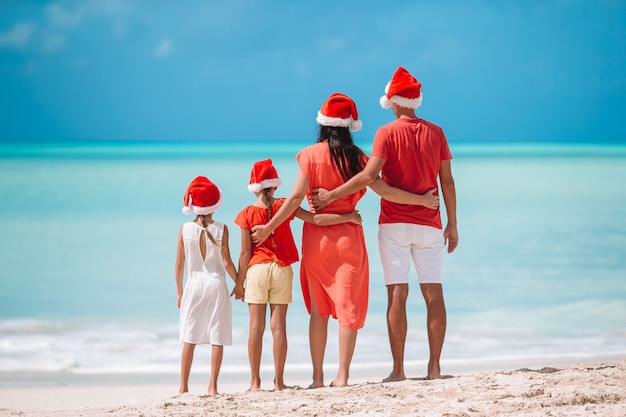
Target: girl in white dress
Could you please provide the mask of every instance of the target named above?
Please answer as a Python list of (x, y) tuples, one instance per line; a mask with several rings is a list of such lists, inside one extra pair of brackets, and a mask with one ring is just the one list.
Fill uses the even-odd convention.
[[(229, 292), (226, 282), (226, 273), (236, 282), (237, 272), (231, 257), (228, 242), (228, 230), (227, 226), (212, 219), (212, 215), (222, 204), (223, 196), (218, 187), (205, 177), (199, 176), (190, 183), (184, 196), (183, 214), (196, 214), (195, 220), (182, 224), (179, 232), (175, 271), (177, 294), (177, 305), (180, 310), (180, 341), (183, 345), (181, 360), (181, 375), (180, 394), (188, 392), (188, 382), (196, 344), (212, 344), (210, 383), (208, 387), (209, 395), (217, 395), (217, 383), (223, 355), (223, 345), (232, 345), (232, 310)], [(186, 281), (183, 292), (183, 279), (185, 275)]]

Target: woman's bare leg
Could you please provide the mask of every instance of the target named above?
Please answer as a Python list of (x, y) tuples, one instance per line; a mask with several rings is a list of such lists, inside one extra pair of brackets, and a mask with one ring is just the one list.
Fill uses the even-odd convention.
[(328, 321), (328, 317), (321, 317), (316, 307), (313, 295), (310, 293), (311, 303), (311, 310), (309, 330), (310, 348), (313, 370), (313, 381), (309, 388), (318, 388), (324, 386), (324, 382), (323, 365), (326, 345), (327, 341)]
[(339, 366), (336, 378), (331, 385), (337, 387), (344, 387), (348, 385), (349, 371), (356, 343), (357, 335), (357, 330), (352, 330), (340, 325), (339, 328)]

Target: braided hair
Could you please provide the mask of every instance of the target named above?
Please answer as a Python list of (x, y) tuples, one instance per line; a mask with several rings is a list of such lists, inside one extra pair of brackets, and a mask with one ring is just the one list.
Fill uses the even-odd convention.
[(273, 215), (273, 211), (272, 207), (270, 191), (271, 191), (271, 188), (265, 188), (261, 191), (263, 191), (264, 196), (268, 214), (268, 222), (272, 219)]
[[(216, 241), (208, 229), (208, 225), (206, 221), (206, 216), (204, 215), (198, 215), (198, 217), (201, 221), (202, 223), (203, 231), (207, 233), (208, 237), (212, 244), (217, 246), (218, 245)], [(210, 214), (208, 218), (211, 218)]]

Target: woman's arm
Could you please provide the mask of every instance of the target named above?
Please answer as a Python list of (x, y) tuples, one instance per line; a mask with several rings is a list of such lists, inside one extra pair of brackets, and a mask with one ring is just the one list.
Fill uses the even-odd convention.
[(402, 204), (421, 205), (431, 209), (438, 209), (440, 202), (438, 194), (434, 194), (437, 192), (437, 188), (433, 188), (422, 194), (414, 194), (389, 185), (382, 180), (379, 176), (369, 187), (380, 196), (386, 200)]
[(357, 210), (351, 213), (338, 214), (340, 213), (319, 213), (319, 214), (311, 212), (299, 207), (296, 212), (296, 217), (306, 222), (314, 224), (318, 226), (326, 226), (349, 222), (360, 224), (362, 223), (362, 219)]
[(183, 283), (184, 265), (185, 259), (184, 244), (182, 234), (183, 227), (181, 226), (180, 230), (179, 230), (175, 265), (175, 278), (177, 293), (177, 306), (180, 310), (182, 296), (183, 292)]
[(309, 186), (309, 181), (300, 169), (297, 177), (290, 195), (285, 201), (281, 207), (268, 223), (264, 225), (257, 225), (252, 228), (252, 241), (258, 245), (259, 245), (268, 238), (275, 229), (286, 220), (299, 208)]

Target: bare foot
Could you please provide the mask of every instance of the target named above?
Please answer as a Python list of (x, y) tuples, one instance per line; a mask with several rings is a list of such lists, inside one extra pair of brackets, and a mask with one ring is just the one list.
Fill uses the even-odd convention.
[(428, 380), (441, 379), (440, 367), (438, 363), (436, 366), (431, 366), (429, 363), (428, 372), (426, 378)]
[(308, 389), (315, 389), (324, 387), (324, 386), (323, 382), (319, 383), (318, 382), (314, 382), (308, 386)]
[(252, 377), (250, 383), (250, 387), (248, 391), (252, 392), (256, 392), (261, 390), (261, 382), (260, 378), (254, 377)]
[(293, 388), (288, 386), (284, 383), (284, 382), (282, 378), (279, 378), (279, 379), (278, 383), (275, 377), (273, 381), (274, 383), (274, 391), (281, 391), (286, 389)]
[(181, 386), (179, 390), (179, 394), (183, 394), (188, 392), (188, 387), (186, 386)]
[(397, 382), (406, 380), (406, 376), (405, 376), (404, 372), (394, 373), (393, 371), (388, 377), (384, 378), (382, 382)]
[(219, 395), (219, 394), (216, 388), (209, 388), (208, 393), (209, 396), (214, 396)]
[(342, 381), (334, 380), (330, 385), (330, 387), (345, 387), (348, 385), (347, 382), (348, 381)]

